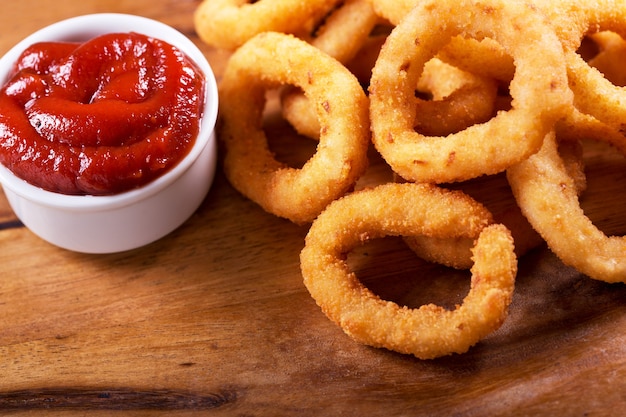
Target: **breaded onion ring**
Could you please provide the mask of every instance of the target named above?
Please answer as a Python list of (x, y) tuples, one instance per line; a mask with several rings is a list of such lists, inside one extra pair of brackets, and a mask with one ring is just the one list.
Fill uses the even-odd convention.
[[(460, 131), (474, 124), (487, 122), (494, 114), (495, 102), (498, 91), (498, 86), (495, 80), (469, 73), (461, 70), (434, 58), (426, 63), (423, 74), (418, 83), (418, 90), (432, 99), (416, 98), (416, 112), (419, 116), (416, 121), (415, 130), (422, 134), (430, 136), (439, 135), (443, 136)], [(281, 94), (282, 112), (283, 116), (299, 134), (314, 139), (318, 139), (320, 127), (315, 113), (307, 98), (297, 89), (288, 89)]]
[[(367, 153), (369, 137), (368, 99), (355, 77), (340, 63), (306, 42), (289, 35), (269, 32), (255, 36), (232, 55), (224, 72), (219, 88), (221, 119), (218, 135), (224, 146), (224, 170), (229, 181), (236, 189), (269, 212), (297, 223), (311, 222), (328, 204), (351, 189), (367, 167)], [(289, 167), (275, 159), (269, 148), (262, 122), (266, 91), (283, 85), (294, 85), (302, 89), (315, 107), (322, 127), (317, 152), (299, 169)]]
[(469, 72), (473, 73), (480, 74), (484, 77), (489, 77), (504, 83), (509, 83), (515, 72), (515, 64), (513, 59), (502, 46), (492, 39), (488, 38), (480, 40), (472, 39), (456, 36), (451, 39), (449, 44), (442, 48), (437, 56), (443, 61)]
[[(448, 44), (442, 47), (437, 56), (441, 60), (471, 73), (479, 74), (484, 77), (491, 78), (508, 83), (514, 74), (515, 68), (512, 57), (496, 42), (489, 38), (478, 40), (455, 35)], [(414, 7), (418, 4), (421, 0), (369, 0), (377, 14), (395, 25), (399, 24)]]
[(299, 88), (291, 87), (287, 87), (282, 91), (280, 96), (281, 104), (281, 113), (283, 117), (291, 126), (299, 134), (310, 139), (319, 140), (321, 127), (314, 107), (306, 96), (302, 92)]
[(336, 4), (338, 0), (260, 0), (256, 1), (244, 0), (204, 0), (196, 9), (194, 16), (194, 24), (199, 37), (208, 44), (221, 49), (234, 50), (259, 33), (270, 31), (290, 33), (298, 33), (308, 26), (312, 29), (319, 19)]
[(417, 132), (427, 136), (443, 136), (460, 131), (475, 124), (487, 122), (494, 114), (495, 101), (498, 93), (498, 86), (495, 80), (463, 71), (442, 61), (437, 58), (433, 58), (425, 64), (424, 69), (417, 86), (418, 91), (432, 96), (431, 100), (416, 99), (416, 122), (414, 128)]
[(380, 16), (386, 19), (393, 24), (396, 25), (416, 6), (419, 0), (368, 0), (372, 5), (376, 13)]
[(608, 237), (593, 225), (580, 206), (574, 181), (567, 171), (558, 153), (556, 135), (552, 132), (546, 139), (540, 151), (525, 161), (508, 169), (507, 175), (516, 199), (524, 214), (533, 226), (542, 236), (552, 251), (566, 264), (595, 279), (608, 282), (626, 282), (626, 237)]
[[(508, 228), (514, 240), (516, 256), (519, 258), (544, 242), (540, 235), (535, 231), (522, 213), (513, 196), (505, 174), (497, 175), (457, 184), (455, 189), (459, 189), (483, 204), (492, 213), (494, 222), (502, 224)], [(439, 238), (422, 235), (405, 237), (404, 241), (420, 258), (458, 269), (469, 269), (473, 264), (471, 253), (471, 249), (477, 236), (450, 238)], [(584, 164), (582, 144), (576, 140), (564, 140), (559, 145), (559, 153), (563, 161), (568, 174), (573, 180), (578, 195), (582, 194), (586, 188), (586, 178), (584, 170)]]
[(586, 114), (591, 115), (600, 121), (619, 130), (626, 130), (626, 88), (615, 85), (599, 71), (591, 65), (577, 52), (585, 37), (604, 31), (612, 31), (622, 36), (626, 36), (626, 0), (605, 0), (585, 1), (581, 2), (576, 0), (534, 0), (534, 4), (547, 16), (564, 46), (570, 88), (574, 94), (574, 104), (577, 109)]
[[(562, 47), (554, 32), (536, 9), (525, 2), (453, 0), (440, 1), (430, 0), (419, 3), (392, 31), (382, 49), (373, 71), (370, 87), (370, 113), (374, 143), (378, 151), (397, 174), (410, 181), (441, 183), (466, 180), (485, 174), (495, 174), (528, 157), (539, 149), (545, 136), (559, 118), (564, 117), (571, 107), (572, 96), (568, 86)], [(414, 91), (425, 64), (453, 37), (458, 35), (479, 39), (488, 36), (498, 41), (515, 60), (516, 70), (510, 85), (512, 109), (498, 114), (487, 122), (471, 126), (457, 133), (442, 137), (428, 137), (414, 131), (413, 126), (417, 116)]]
[(565, 118), (557, 122), (555, 128), (556, 134), (560, 141), (571, 141), (590, 140), (608, 143), (622, 153), (626, 155), (626, 137), (623, 132), (600, 121), (591, 115), (586, 114), (574, 109)]
[(310, 41), (311, 44), (344, 64), (354, 57), (366, 41), (379, 19), (368, 0), (346, 0), (329, 15)]
[[(346, 63), (352, 59), (366, 42), (372, 30), (379, 20), (368, 0), (348, 0), (331, 13), (314, 36), (309, 42), (316, 47), (342, 63)], [(315, 112), (315, 108), (311, 105), (300, 89), (294, 88), (288, 88), (281, 95), (282, 112), (283, 116), (294, 128), (299, 134), (315, 139), (319, 139), (320, 125)]]
[[(314, 222), (306, 238), (306, 244), (301, 253), (301, 267), (305, 285), (324, 313), (354, 339), (364, 344), (413, 355), (422, 359), (430, 359), (454, 353), (463, 353), (488, 334), (499, 328), (506, 318), (513, 291), (517, 265), (512, 239), (506, 227), (499, 225), (488, 226), (490, 214), (486, 209), (463, 193), (447, 191), (433, 185), (407, 183), (399, 184), (389, 183), (351, 194), (332, 203)], [(461, 304), (453, 312), (430, 303), (414, 310), (381, 299), (365, 287), (349, 269), (345, 259), (347, 253), (367, 240), (390, 235), (409, 235), (424, 234), (441, 237), (473, 236), (481, 231), (473, 250), (474, 264), (472, 268), (471, 289)]]

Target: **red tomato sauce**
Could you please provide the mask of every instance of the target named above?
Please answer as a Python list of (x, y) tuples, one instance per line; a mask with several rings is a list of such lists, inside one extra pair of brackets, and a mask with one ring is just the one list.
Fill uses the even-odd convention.
[(106, 34), (83, 43), (48, 42), (34, 44), (21, 54), (9, 79), (0, 91), (0, 162), (16, 175), (34, 185), (53, 192), (77, 195), (109, 195), (129, 190), (143, 185), (166, 173), (189, 152), (197, 136), (204, 103), (204, 77), (193, 62), (182, 52), (166, 42), (135, 33)]

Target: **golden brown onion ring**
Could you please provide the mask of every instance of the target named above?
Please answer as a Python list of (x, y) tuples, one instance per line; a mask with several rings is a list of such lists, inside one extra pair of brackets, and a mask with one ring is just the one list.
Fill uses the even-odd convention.
[[(540, 235), (535, 231), (522, 213), (513, 196), (505, 174), (504, 173), (493, 176), (486, 177), (454, 185), (454, 189), (461, 190), (483, 204), (493, 214), (494, 222), (505, 225), (510, 231), (515, 243), (515, 252), (518, 258), (540, 245), (544, 242)], [(476, 237), (440, 238), (421, 235), (404, 237), (404, 241), (418, 256), (426, 260), (459, 269), (469, 269), (472, 265), (471, 250)], [(580, 141), (574, 140), (564, 140), (559, 145), (559, 152), (569, 176), (574, 179), (574, 185), (578, 195), (582, 194), (586, 188), (586, 179), (584, 168), (583, 150)]]
[(275, 31), (289, 33), (299, 33), (307, 28), (312, 29), (320, 18), (337, 3), (337, 0), (260, 0), (256, 1), (244, 0), (204, 0), (196, 9), (194, 16), (194, 24), (199, 37), (208, 44), (221, 49), (234, 50), (251, 38), (260, 33), (268, 31)]
[[(419, 358), (430, 359), (454, 353), (462, 353), (500, 326), (506, 318), (513, 291), (517, 265), (512, 239), (506, 227), (499, 225), (486, 226), (490, 220), (490, 213), (474, 200), (461, 192), (447, 191), (433, 185), (408, 183), (398, 184), (390, 183), (354, 193), (332, 203), (314, 222), (306, 238), (306, 244), (301, 254), (301, 267), (305, 285), (324, 313), (354, 339), (364, 344), (414, 355)], [(393, 302), (382, 300), (363, 285), (349, 268), (345, 259), (348, 252), (365, 241), (390, 235), (402, 236), (419, 234), (450, 238), (480, 234), (473, 251), (474, 262), (470, 290), (462, 304), (452, 311), (433, 304), (424, 305), (416, 309), (402, 307)]]
[(547, 137), (541, 150), (527, 160), (509, 169), (507, 175), (514, 195), (522, 211), (529, 221), (545, 240), (550, 248), (565, 264), (573, 267), (592, 278), (608, 282), (626, 282), (626, 237), (607, 236), (593, 225), (580, 206), (574, 181), (567, 171), (558, 153), (556, 136), (553, 132)]
[[(291, 35), (267, 32), (256, 36), (241, 47), (231, 56), (220, 83), (221, 119), (218, 135), (224, 146), (224, 170), (229, 181), (236, 189), (269, 212), (297, 223), (311, 222), (328, 204), (351, 189), (368, 165), (367, 153), (369, 138), (368, 100), (356, 78), (341, 64), (313, 46)], [(317, 152), (299, 169), (290, 167), (276, 160), (269, 148), (262, 122), (267, 90), (277, 88), (284, 85), (294, 85), (302, 89), (315, 107), (322, 127)]]
[[(459, 36), (455, 36), (441, 49), (437, 55), (441, 60), (469, 72), (508, 83), (514, 74), (515, 68), (512, 57), (495, 41), (489, 38), (478, 40)], [(394, 25), (399, 24), (414, 7), (418, 4), (421, 0), (369, 0), (377, 14)]]
[(494, 114), (495, 101), (498, 93), (498, 85), (495, 80), (463, 71), (442, 61), (437, 58), (433, 58), (425, 64), (424, 69), (417, 86), (418, 91), (429, 95), (433, 98), (428, 100), (416, 98), (416, 122), (414, 127), (417, 132), (427, 136), (445, 136), (462, 130), (472, 125), (488, 121)]
[[(562, 46), (554, 32), (535, 8), (524, 2), (487, 1), (478, 3), (471, 1), (430, 1), (420, 2), (392, 31), (382, 49), (373, 71), (370, 87), (370, 113), (374, 144), (383, 157), (396, 173), (407, 180), (439, 183), (465, 180), (487, 174), (495, 174), (528, 157), (539, 149), (545, 136), (557, 120), (565, 116), (571, 107), (572, 96), (568, 86)], [(443, 137), (429, 137), (415, 132), (416, 104), (414, 89), (426, 63), (453, 37), (459, 35), (478, 38), (489, 36), (499, 42), (516, 60), (516, 72), (510, 84), (512, 109), (498, 114), (488, 122), (471, 126), (457, 133)]]
[[(342, 63), (350, 61), (358, 52), (366, 42), (372, 30), (379, 20), (368, 0), (348, 0), (331, 13), (309, 42), (316, 47)], [(294, 128), (300, 134), (315, 139), (319, 139), (320, 125), (314, 108), (299, 88), (287, 88), (281, 95), (282, 115)]]
[(602, 73), (592, 66), (577, 52), (581, 45), (584, 38), (605, 31), (612, 31), (622, 36), (626, 36), (626, 0), (597, 0), (593, 1), (561, 0), (534, 0), (533, 3), (545, 14), (557, 33), (564, 47), (570, 88), (574, 93), (574, 105), (579, 110), (618, 130), (626, 130), (626, 88), (615, 85), (604, 77)]
[(347, 62), (355, 56), (367, 40), (375, 25), (379, 22), (379, 18), (374, 11), (368, 0), (346, 0), (327, 17), (323, 24), (316, 32), (310, 42), (314, 46), (343, 63)]

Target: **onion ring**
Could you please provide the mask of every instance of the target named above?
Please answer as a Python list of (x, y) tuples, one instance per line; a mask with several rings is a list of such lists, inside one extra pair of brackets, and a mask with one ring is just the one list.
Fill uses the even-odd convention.
[[(374, 144), (379, 152), (396, 173), (410, 181), (443, 183), (465, 180), (486, 174), (495, 174), (528, 157), (539, 149), (545, 136), (557, 120), (565, 116), (571, 107), (572, 96), (568, 86), (562, 47), (554, 32), (536, 9), (525, 3), (494, 1), (476, 2), (465, 0), (460, 2), (451, 0), (437, 1), (420, 2), (391, 33), (382, 49), (374, 69), (370, 86), (370, 111)], [(477, 38), (489, 36), (499, 42), (516, 60), (516, 72), (510, 84), (512, 110), (501, 112), (486, 123), (474, 125), (446, 137), (427, 137), (414, 131), (415, 105), (414, 88), (426, 62), (453, 37), (459, 35)], [(543, 68), (538, 76), (537, 67)]]
[(379, 19), (368, 0), (347, 0), (329, 15), (320, 28), (318, 28), (314, 36), (310, 41), (311, 44), (344, 64), (354, 57), (366, 41)]
[(281, 105), (281, 112), (282, 116), (291, 126), (299, 134), (310, 139), (319, 140), (321, 127), (316, 113), (308, 98), (304, 95), (301, 89), (291, 86), (285, 88), (280, 95)]
[[(505, 174), (497, 175), (457, 184), (455, 188), (464, 192), (483, 204), (493, 215), (494, 223), (504, 224), (510, 231), (515, 243), (515, 254), (519, 258), (545, 241), (532, 227), (522, 213), (513, 196)], [(450, 238), (439, 238), (422, 235), (408, 236), (404, 238), (405, 243), (422, 259), (458, 269), (468, 269), (472, 267), (471, 249), (477, 236)], [(564, 140), (559, 145), (559, 153), (564, 162), (568, 174), (573, 180), (578, 195), (582, 194), (586, 188), (586, 180), (581, 142), (577, 140)]]
[(512, 58), (501, 45), (492, 39), (488, 38), (480, 40), (464, 38), (458, 36), (452, 38), (448, 44), (439, 51), (438, 58), (463, 70), (497, 80), (503, 83), (507, 83), (511, 81), (515, 72), (515, 65)]
[[(348, 0), (331, 13), (323, 24), (318, 30), (314, 38), (308, 41), (314, 46), (342, 63), (350, 61), (358, 52), (365, 43), (379, 19), (368, 0)], [(320, 125), (314, 110), (300, 89), (296, 88), (288, 88), (281, 95), (282, 115), (294, 128), (300, 134), (315, 139), (319, 139)]]
[(498, 86), (495, 80), (463, 71), (436, 58), (433, 58), (425, 64), (423, 72), (418, 82), (417, 89), (432, 96), (431, 100), (416, 99), (416, 122), (414, 127), (417, 132), (427, 136), (443, 136), (460, 131), (472, 125), (488, 121), (494, 114), (495, 101), (498, 93)]
[[(363, 90), (354, 76), (340, 63), (306, 42), (291, 35), (267, 32), (257, 35), (241, 47), (231, 56), (220, 83), (221, 121), (218, 135), (224, 146), (224, 171), (233, 187), (269, 212), (297, 223), (310, 223), (329, 203), (349, 191), (364, 172), (368, 163), (369, 128), (368, 101)], [(266, 136), (262, 128), (262, 120), (266, 91), (282, 85), (295, 85), (302, 89), (315, 106), (322, 127), (317, 152), (298, 170), (277, 161), (269, 149)]]
[[(306, 237), (306, 244), (301, 253), (301, 267), (305, 285), (324, 313), (350, 336), (360, 343), (413, 355), (422, 359), (430, 359), (455, 353), (463, 353), (487, 335), (500, 327), (507, 315), (512, 296), (517, 266), (512, 239), (506, 227), (499, 225), (486, 226), (490, 214), (485, 208), (461, 192), (446, 191), (434, 185), (407, 183), (399, 184), (389, 183), (351, 194), (332, 203), (313, 223)], [(481, 231), (473, 251), (474, 261), (470, 290), (462, 304), (452, 312), (431, 303), (415, 309), (402, 307), (393, 302), (382, 300), (364, 286), (346, 264), (345, 255), (363, 241), (390, 235), (408, 235), (425, 234), (433, 236), (448, 237), (474, 235), (477, 231)]]
[(557, 33), (564, 47), (570, 88), (574, 94), (574, 106), (582, 112), (593, 116), (599, 120), (619, 130), (626, 129), (626, 89), (613, 84), (599, 71), (591, 66), (577, 51), (585, 37), (603, 31), (613, 31), (621, 35), (626, 35), (626, 1), (606, 0), (598, 0), (591, 2), (582, 2), (571, 0), (534, 0), (534, 4), (545, 14)]
[[(572, 141), (591, 140), (608, 143), (622, 153), (626, 155), (626, 136), (620, 131), (600, 121), (591, 115), (585, 114), (573, 108), (573, 111), (565, 118), (557, 122), (555, 128), (556, 134), (560, 141)], [(575, 180), (580, 177), (573, 176)]]
[[(471, 73), (480, 74), (484, 77), (491, 78), (509, 83), (515, 71), (513, 60), (499, 44), (492, 39), (487, 38), (479, 40), (457, 36), (450, 39), (448, 44), (442, 47), (437, 56), (441, 60)], [(419, 0), (369, 0), (377, 14), (394, 25), (398, 25), (419, 2)]]
[(556, 134), (552, 133), (546, 138), (540, 151), (525, 161), (508, 169), (507, 174), (514, 195), (525, 216), (533, 226), (542, 236), (550, 248), (563, 262), (594, 279), (609, 282), (626, 282), (626, 237), (608, 237), (593, 225), (580, 206), (573, 179), (567, 172), (557, 150)]
[(194, 24), (199, 37), (208, 44), (221, 49), (234, 50), (259, 33), (270, 31), (290, 33), (296, 33), (301, 31), (305, 28), (313, 28), (317, 21), (321, 17), (336, 4), (338, 0), (259, 0), (254, 2), (247, 0), (204, 0), (196, 9), (194, 16)]
[[(429, 100), (417, 98), (416, 105), (416, 112), (419, 116), (415, 128), (419, 133), (430, 136), (437, 135), (447, 135), (464, 129), (471, 125), (488, 121), (494, 114), (495, 102), (498, 91), (498, 86), (496, 80), (468, 73), (434, 58), (425, 65), (424, 72), (418, 83), (418, 90), (433, 97)], [(296, 88), (288, 88), (281, 93), (282, 115), (300, 135), (313, 139), (319, 139), (320, 126), (313, 108), (306, 97)]]

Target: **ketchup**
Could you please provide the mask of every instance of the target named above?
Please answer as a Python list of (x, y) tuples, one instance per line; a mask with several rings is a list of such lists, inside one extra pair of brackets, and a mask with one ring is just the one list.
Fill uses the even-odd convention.
[(163, 41), (135, 33), (116, 33), (100, 36), (84, 43), (44, 42), (32, 45), (21, 54), (9, 79), (0, 91), (0, 162), (17, 176), (40, 188), (59, 193), (78, 195), (109, 195), (139, 187), (162, 175), (175, 165), (189, 152), (197, 136), (204, 103), (204, 77), (193, 62), (177, 48)]

